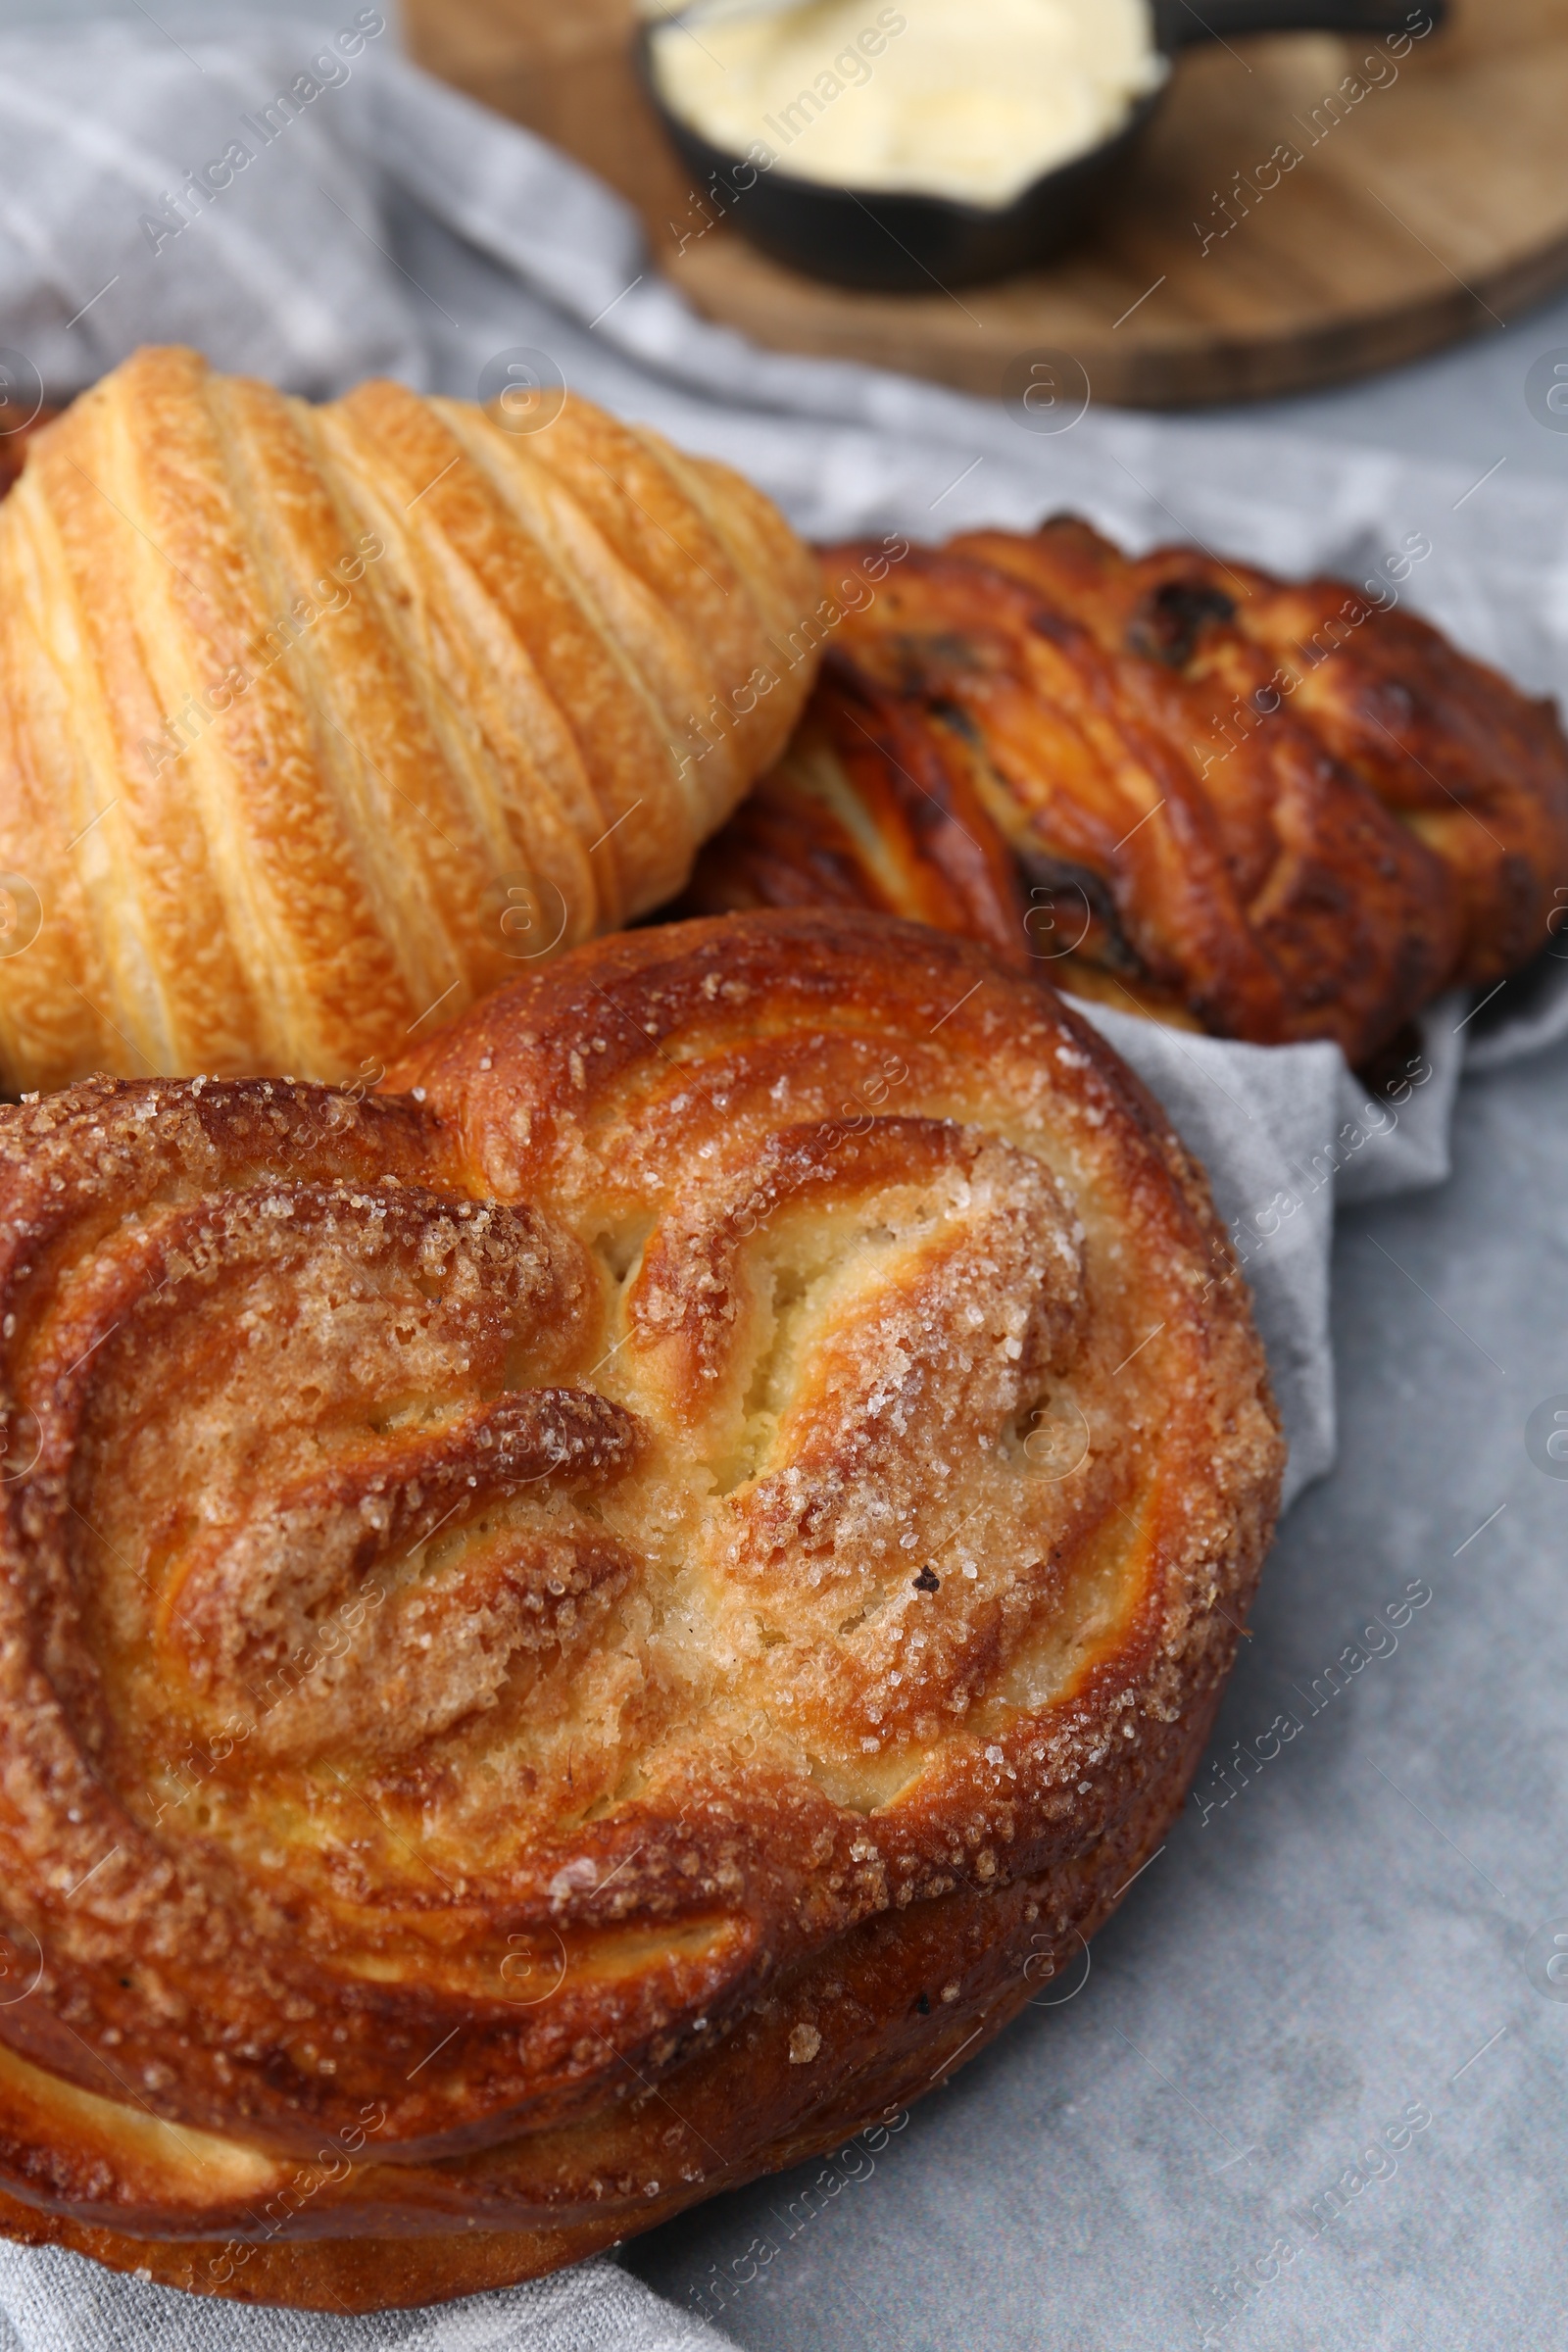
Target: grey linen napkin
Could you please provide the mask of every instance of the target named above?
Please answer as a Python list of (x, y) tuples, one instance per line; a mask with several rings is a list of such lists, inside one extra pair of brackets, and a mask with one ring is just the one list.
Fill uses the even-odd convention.
[(721, 2352), (730, 2339), (666, 2302), (603, 2257), (536, 2282), (441, 2306), (358, 2319), (238, 2305), (137, 2282), (66, 2252), (23, 2250), (0, 2239), (0, 2352)]
[[(192, 341), (215, 361), (323, 397), (375, 370), (468, 397), (497, 392), (517, 364), (748, 470), (808, 532), (826, 538), (891, 531), (931, 538), (982, 521), (1023, 526), (1069, 507), (1135, 547), (1182, 535), (1287, 571), (1320, 568), (1381, 583), (1538, 692), (1568, 690), (1568, 499), (1538, 482), (1525, 491), (1369, 452), (1346, 454), (1264, 434), (1102, 412), (1036, 416), (859, 367), (771, 355), (698, 318), (651, 265), (636, 217), (609, 190), (554, 150), (422, 76), (395, 55), (381, 11), (343, 5), (331, 15), (221, 42), (179, 24), (0, 38), (0, 381), (15, 415), (38, 392), (79, 389), (144, 340)], [(1328, 1334), (1329, 1249), (1335, 1205), (1439, 1184), (1447, 1176), (1450, 1116), (1463, 1062), (1490, 1069), (1568, 1036), (1568, 967), (1545, 939), (1539, 967), (1484, 1008), (1447, 999), (1422, 1024), (1422, 1049), (1393, 1101), (1371, 1100), (1330, 1046), (1260, 1049), (1179, 1035), (1100, 1007), (1090, 1016), (1149, 1083), (1209, 1173), (1250, 1284), (1291, 1443), (1290, 1495), (1332, 1466), (1335, 1448), (1333, 1365)], [(316, 2352), (319, 2346), (476, 2352), (483, 2346), (694, 2348), (722, 2341), (600, 2260), (555, 2280), (424, 2313), (354, 2322), (207, 2305), (55, 2255), (0, 2247), (0, 2352), (83, 2352), (115, 2339), (133, 2352)]]

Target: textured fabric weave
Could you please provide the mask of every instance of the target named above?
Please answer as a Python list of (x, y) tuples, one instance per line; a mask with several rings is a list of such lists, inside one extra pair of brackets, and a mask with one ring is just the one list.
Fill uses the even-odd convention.
[(0, 2240), (0, 2352), (718, 2352), (728, 2339), (666, 2303), (609, 2260), (596, 2260), (533, 2284), (435, 2308), (357, 2319), (243, 2306), (199, 2298), (113, 2275), (71, 2253), (24, 2251)]

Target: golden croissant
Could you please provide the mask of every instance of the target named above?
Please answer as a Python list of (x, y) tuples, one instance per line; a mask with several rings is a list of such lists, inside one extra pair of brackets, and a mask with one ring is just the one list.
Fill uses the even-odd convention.
[(958, 939), (874, 915), (805, 912), (657, 927), (578, 948), (487, 1000), (367, 1097), (290, 1081), (92, 1081), (0, 1112), (0, 1395), (7, 1415), (0, 1594), (0, 2230), (202, 2292), (342, 2311), (430, 2301), (548, 2271), (873, 2123), (942, 2081), (1066, 1970), (1162, 1838), (1204, 1743), (1274, 1521), (1283, 1449), (1246, 1295), (1202, 1178), (1140, 1085), (1059, 998)]
[(823, 573), (844, 614), (823, 683), (786, 759), (705, 852), (687, 904), (694, 912), (764, 905), (865, 904), (962, 930), (1073, 993), (1180, 1025), (1261, 1044), (1327, 1037), (1358, 1067), (1374, 1061), (1423, 1004), (1448, 985), (1491, 986), (1548, 945), (1568, 871), (1568, 746), (1550, 703), (1533, 702), (1397, 605), (1396, 581), (1289, 583), (1182, 546), (1131, 560), (1075, 518), (1058, 517), (1032, 535), (978, 530), (940, 550), (914, 549), (872, 595), (852, 547), (828, 551)]
[(511, 431), (504, 414), (373, 381), (318, 409), (209, 368), (188, 350), (143, 350), (35, 434), (0, 523), (0, 1084), (47, 1089), (98, 1068), (121, 1074), (289, 1072), (331, 1079), (368, 1071), (518, 967), (649, 910), (684, 882), (697, 848), (787, 740), (816, 664), (804, 615), (821, 595), (810, 558), (775, 509), (736, 474), (568, 397), (546, 430)]

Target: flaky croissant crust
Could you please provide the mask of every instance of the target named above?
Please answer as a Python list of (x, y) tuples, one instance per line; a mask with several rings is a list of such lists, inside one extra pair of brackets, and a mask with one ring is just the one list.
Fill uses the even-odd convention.
[(581, 948), (477, 1007), (369, 1097), (287, 1082), (94, 1082), (0, 1112), (0, 1371), (7, 1413), (0, 1591), (0, 1893), (8, 1938), (0, 2012), (0, 2226), (207, 2291), (339, 2308), (426, 2299), (542, 2271), (859, 2127), (971, 2056), (1089, 1934), (1158, 1840), (1204, 1740), (1276, 1511), (1282, 1446), (1248, 1305), (1201, 1178), (1136, 1081), (1058, 1000), (961, 942), (877, 917), (802, 914), (680, 924)]
[(739, 476), (565, 394), (523, 432), (505, 414), (377, 381), (319, 408), (213, 369), (189, 350), (140, 351), (31, 438), (22, 478), (0, 508), (0, 1085), (50, 1089), (96, 1068), (118, 1073), (361, 1075), (531, 961), (636, 917), (682, 885), (697, 848), (786, 741), (816, 665), (812, 635), (800, 624), (820, 594), (811, 558), (775, 509)]

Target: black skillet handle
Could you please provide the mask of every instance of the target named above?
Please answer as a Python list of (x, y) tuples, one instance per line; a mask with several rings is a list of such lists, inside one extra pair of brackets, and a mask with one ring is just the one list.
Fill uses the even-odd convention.
[(1271, 31), (1333, 31), (1385, 36), (1404, 33), (1419, 39), (1442, 26), (1447, 13), (1447, 0), (1155, 0), (1158, 45), (1169, 51), (1204, 41)]

